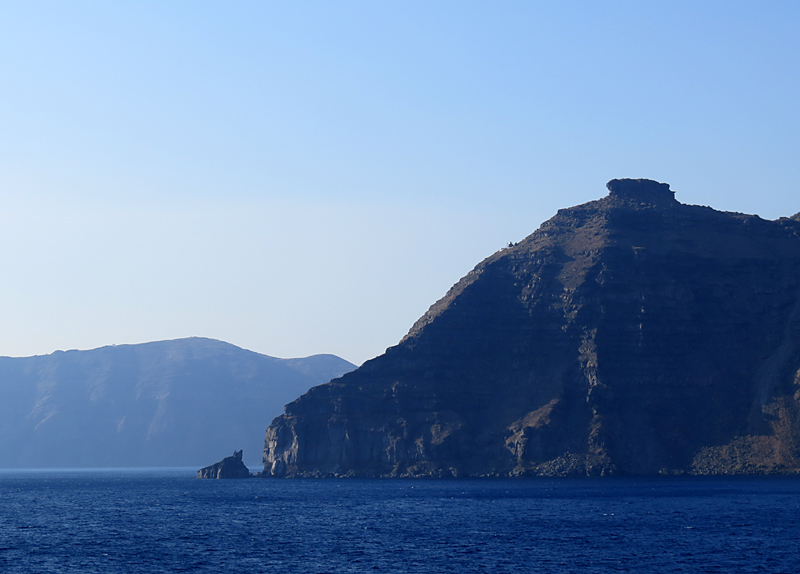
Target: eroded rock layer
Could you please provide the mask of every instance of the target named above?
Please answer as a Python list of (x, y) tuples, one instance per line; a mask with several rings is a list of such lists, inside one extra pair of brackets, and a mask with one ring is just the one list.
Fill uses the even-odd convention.
[(266, 432), (264, 476), (481, 476), (694, 473), (698, 474), (800, 472), (800, 222), (796, 217), (773, 220), (678, 203), (668, 185), (646, 180), (611, 180), (605, 198), (561, 211), (526, 239), (487, 258), (430, 308), (399, 344), (357, 370), (313, 389), (287, 406)]

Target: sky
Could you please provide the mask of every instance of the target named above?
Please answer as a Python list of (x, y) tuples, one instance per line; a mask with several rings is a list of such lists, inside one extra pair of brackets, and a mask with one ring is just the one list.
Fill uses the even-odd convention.
[(604, 1), (246, 1), (2, 2), (0, 37), (0, 355), (21, 356), (192, 336), (211, 337), (275, 357), (298, 357), (330, 352), (358, 364), (397, 344), (418, 317), (472, 267), (509, 242), (523, 239), (561, 208), (603, 197), (608, 179), (639, 176), (670, 183), (678, 201), (776, 218), (800, 212), (800, 3), (789, 1)]

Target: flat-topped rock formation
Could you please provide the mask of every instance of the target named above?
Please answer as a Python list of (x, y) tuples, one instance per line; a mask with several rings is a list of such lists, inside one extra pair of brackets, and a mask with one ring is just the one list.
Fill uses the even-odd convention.
[(755, 216), (678, 203), (668, 185), (645, 179), (609, 181), (607, 197), (561, 211), (520, 243), (503, 249), (481, 262), (418, 320), (401, 343), (354, 371), (311, 390), (290, 404), (266, 431), (264, 476), (464, 476), (794, 473), (800, 471), (800, 222), (797, 217), (768, 221)]

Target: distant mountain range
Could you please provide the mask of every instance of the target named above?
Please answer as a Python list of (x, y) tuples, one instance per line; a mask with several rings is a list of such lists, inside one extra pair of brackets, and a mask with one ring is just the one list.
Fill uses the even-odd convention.
[(279, 359), (243, 349), (221, 341), (201, 337), (132, 345), (111, 346), (85, 351), (58, 351), (49, 355), (20, 358), (0, 357), (0, 468), (163, 466), (203, 466), (243, 448), (245, 460), (252, 465), (261, 459), (264, 432), (270, 421), (283, 411), (283, 405), (314, 386), (353, 370), (356, 366), (332, 354), (293, 359)]

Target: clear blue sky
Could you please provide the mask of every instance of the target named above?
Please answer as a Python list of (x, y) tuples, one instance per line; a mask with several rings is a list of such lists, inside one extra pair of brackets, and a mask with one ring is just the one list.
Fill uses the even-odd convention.
[(485, 256), (533, 231), (559, 209), (604, 196), (606, 181), (616, 177), (645, 177), (670, 183), (680, 201), (775, 218), (800, 212), (800, 2), (614, 2), (529, 1), (155, 2), (33, 2), (5, 2), (0, 15), (0, 258), (4, 277), (0, 287), (0, 355), (25, 355), (196, 335), (217, 338), (270, 355), (291, 357), (331, 351), (358, 364), (396, 343), (426, 308)]

